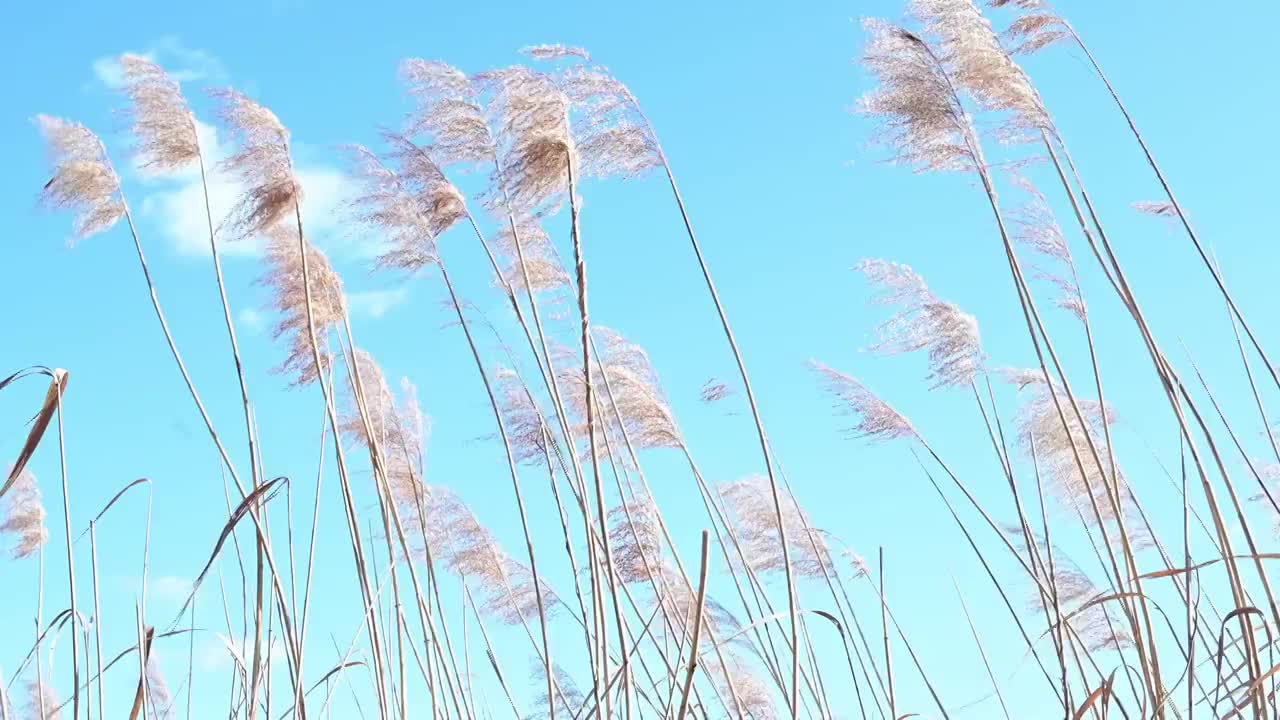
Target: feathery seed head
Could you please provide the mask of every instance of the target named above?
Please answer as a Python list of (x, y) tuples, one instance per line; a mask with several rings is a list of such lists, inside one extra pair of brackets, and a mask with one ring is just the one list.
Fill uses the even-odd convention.
[[(306, 286), (303, 281), (302, 260), (296, 227), (282, 224), (267, 228), (268, 241), (265, 253), (266, 270), (256, 283), (270, 289), (272, 297), (266, 309), (279, 313), (280, 317), (273, 329), (273, 339), (284, 339), (289, 349), (287, 358), (273, 371), (289, 376), (294, 387), (309, 384), (318, 378), (321, 371), (327, 370), (331, 357), (322, 345), (321, 352), (322, 369), (315, 366), (307, 323)], [(307, 243), (307, 264), (315, 334), (322, 341), (328, 331), (340, 323), (346, 312), (342, 283), (323, 252)]]
[(270, 110), (234, 90), (224, 89), (209, 93), (219, 104), (219, 117), (232, 134), (239, 146), (238, 150), (220, 164), (223, 169), (238, 178), (245, 186), (244, 192), (234, 205), (226, 220), (237, 237), (244, 238), (266, 233), (273, 226), (293, 212), (301, 198), (301, 188), (294, 174), (289, 149), (289, 132)]
[(158, 65), (147, 58), (126, 53), (118, 59), (124, 75), (123, 91), (131, 102), (125, 113), (130, 120), (135, 141), (134, 151), (143, 170), (169, 172), (188, 166), (199, 158), (199, 145), (195, 121), (177, 82)]
[(515, 460), (520, 463), (545, 463), (552, 448), (553, 436), (527, 387), (517, 372), (508, 368), (498, 368), (494, 375), (496, 394)]
[(493, 162), (496, 154), (496, 144), (479, 101), (477, 88), (466, 74), (446, 63), (413, 58), (402, 61), (399, 74), (416, 103), (416, 107), (409, 120), (409, 133), (425, 137), (439, 163), (446, 167), (456, 164), (469, 165)]
[(881, 126), (873, 139), (895, 151), (894, 161), (920, 171), (967, 171), (975, 168), (976, 160), (966, 138), (972, 133), (969, 122), (931, 50), (921, 38), (902, 28), (870, 18), (863, 23), (871, 36), (864, 49), (863, 64), (879, 81), (879, 87), (860, 98), (859, 112), (878, 120)]
[[(758, 573), (781, 572), (786, 568), (779, 539), (780, 535), (778, 517), (774, 507), (772, 492), (768, 479), (760, 476), (750, 476), (741, 480), (719, 484), (717, 491), (725, 503), (740, 541), (747, 564)], [(782, 512), (792, 571), (802, 577), (821, 577), (834, 571), (832, 557), (824, 537), (810, 523), (806, 514), (792, 495), (781, 489)]]
[[(474, 82), (488, 102), (486, 108), (489, 125), (496, 129), (499, 164), (494, 184), (505, 187), (508, 198), (516, 211), (533, 213), (540, 209), (556, 207), (568, 187), (569, 163), (576, 162), (576, 152), (569, 129), (570, 100), (550, 76), (524, 67), (517, 66), (475, 75)], [(497, 205), (497, 197), (489, 199), (490, 205)]]
[[(492, 241), (496, 251), (502, 260), (501, 277), (517, 294), (526, 290), (526, 272), (528, 277), (528, 285), (534, 293), (557, 290), (568, 286), (571, 279), (560, 260), (551, 239), (536, 220), (530, 217), (516, 219), (514, 233), (510, 224), (504, 225), (498, 229)], [(523, 267), (520, 263), (523, 255)]]
[(909, 421), (853, 377), (811, 360), (809, 365), (822, 379), (828, 392), (837, 400), (835, 407), (839, 414), (853, 416), (858, 420), (854, 426), (846, 430), (852, 437), (877, 441), (918, 438), (918, 434)]
[(662, 537), (656, 504), (648, 493), (641, 489), (630, 499), (625, 499), (608, 512), (609, 534), (616, 570), (624, 583), (647, 583), (652, 578), (659, 579), (667, 569), (663, 551)]
[(36, 115), (35, 122), (45, 141), (48, 159), (53, 174), (41, 191), (41, 202), (52, 209), (71, 211), (75, 216), (74, 228), (77, 237), (82, 239), (111, 228), (124, 214), (125, 207), (120, 191), (119, 180), (98, 137), (83, 125), (48, 115)]
[(1054, 12), (1048, 3), (1041, 0), (988, 0), (988, 4), (993, 8), (1014, 7), (1023, 12), (1004, 33), (1012, 47), (1012, 54), (1031, 54), (1065, 39), (1071, 38), (1074, 34), (1066, 21)]
[(0, 535), (10, 535), (15, 539), (11, 555), (16, 559), (28, 557), (44, 546), (48, 539), (48, 531), (45, 525), (46, 513), (39, 488), (33, 474), (24, 469), (15, 482), (5, 494), (0, 512)]
[(855, 268), (865, 275), (878, 292), (874, 304), (897, 306), (898, 311), (878, 329), (879, 340), (871, 349), (876, 352), (892, 355), (927, 350), (933, 388), (968, 385), (985, 364), (980, 335), (976, 318), (962, 311), (954, 304), (941, 301), (929, 289), (921, 277), (905, 264), (869, 259), (860, 262)]
[(537, 61), (553, 61), (574, 58), (587, 62), (591, 62), (590, 56), (585, 49), (559, 44), (545, 44), (541, 45), (526, 46), (519, 52)]
[(972, 0), (911, 0), (910, 12), (924, 24), (926, 34), (937, 39), (941, 51), (941, 58), (955, 83), (969, 93), (982, 110), (1007, 113), (1011, 116), (1002, 130), (1002, 140), (1023, 140), (1036, 137), (1035, 133), (1050, 126), (1049, 119), (1041, 99), (1022, 69), (1010, 58), (990, 24)]

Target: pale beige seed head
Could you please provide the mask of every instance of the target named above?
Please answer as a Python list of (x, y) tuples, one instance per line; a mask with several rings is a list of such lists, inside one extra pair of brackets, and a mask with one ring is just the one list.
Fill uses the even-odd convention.
[(964, 386), (971, 383), (985, 363), (977, 320), (954, 304), (941, 301), (929, 289), (922, 278), (906, 265), (882, 260), (868, 259), (860, 262), (856, 267), (869, 281), (878, 293), (873, 303), (895, 307), (898, 311), (878, 328), (878, 341), (869, 349), (888, 356), (925, 350), (928, 356), (932, 388)]
[(311, 338), (307, 323), (306, 286), (303, 281), (302, 257), (296, 227), (285, 224), (266, 228), (268, 239), (265, 252), (265, 270), (257, 283), (269, 289), (272, 297), (265, 308), (280, 315), (272, 333), (275, 340), (283, 339), (288, 349), (287, 358), (273, 371), (290, 377), (291, 385), (300, 386), (314, 382), (322, 371), (327, 371), (331, 358), (324, 342), (328, 332), (340, 323), (346, 312), (342, 283), (323, 252), (307, 243), (307, 269), (310, 280), (311, 302), (315, 333), (320, 343), (321, 368), (317, 368), (313, 357)]
[(819, 375), (827, 390), (836, 400), (835, 408), (838, 413), (856, 418), (855, 425), (845, 430), (850, 436), (875, 442), (899, 439), (910, 439), (919, 437), (917, 432), (907, 419), (879, 398), (854, 377), (837, 371), (811, 359), (809, 364), (812, 370)]
[(1036, 253), (1040, 260), (1035, 267), (1035, 274), (1055, 286), (1060, 292), (1055, 304), (1071, 313), (1083, 322), (1087, 314), (1082, 291), (1077, 282), (1073, 257), (1068, 244), (1045, 197), (1024, 175), (1014, 175), (1014, 183), (1026, 192), (1028, 199), (1010, 215), (1014, 240), (1026, 246)]
[(180, 169), (198, 161), (200, 150), (195, 121), (177, 82), (157, 64), (141, 55), (125, 54), (118, 60), (124, 76), (123, 91), (131, 102), (124, 112), (130, 121), (135, 144), (134, 152), (143, 171), (162, 173)]
[(446, 63), (413, 58), (401, 62), (400, 74), (406, 88), (417, 105), (409, 117), (408, 134), (422, 136), (442, 166), (488, 164), (495, 162), (496, 146), (478, 97), (478, 90), (466, 74)]
[(32, 681), (27, 685), (28, 695), (27, 716), (35, 720), (62, 720), (62, 713), (58, 709), (61, 703), (53, 688), (49, 684)]
[(1022, 12), (1006, 30), (1004, 35), (1014, 54), (1030, 54), (1072, 37), (1072, 30), (1063, 18), (1055, 13), (1048, 3), (1041, 0), (988, 0), (989, 6), (996, 8), (1012, 7)]
[(657, 507), (650, 495), (641, 488), (633, 497), (623, 500), (608, 512), (609, 532), (615, 570), (624, 583), (649, 583), (651, 579), (660, 580), (666, 570), (667, 561), (663, 552), (663, 541)]
[[(718, 486), (717, 491), (724, 502), (737, 533), (747, 564), (758, 573), (773, 573), (784, 572), (786, 565), (779, 540), (780, 532), (778, 517), (773, 501), (772, 491), (767, 478), (756, 475)], [(792, 572), (801, 577), (821, 578), (835, 571), (831, 553), (823, 535), (813, 527), (806, 514), (792, 495), (781, 488), (782, 526), (785, 530)]]
[(553, 435), (527, 386), (516, 371), (501, 366), (494, 374), (495, 391), (515, 460), (519, 463), (538, 464), (546, 465), (549, 455), (554, 456)]
[(40, 490), (33, 474), (24, 469), (0, 502), (0, 535), (10, 535), (13, 543), (11, 554), (16, 559), (24, 558), (33, 554), (45, 545), (48, 539), (48, 531), (45, 524), (46, 514)]
[(926, 35), (936, 39), (952, 81), (970, 95), (982, 110), (1008, 114), (1001, 130), (1001, 140), (1036, 140), (1038, 131), (1049, 128), (1049, 119), (1042, 102), (1027, 76), (1009, 56), (990, 24), (972, 0), (911, 0), (909, 11), (923, 23)]
[(350, 160), (350, 173), (358, 188), (348, 203), (351, 218), (365, 230), (376, 235), (387, 248), (377, 257), (376, 264), (379, 268), (416, 272), (438, 262), (436, 239), (428, 217), (401, 176), (373, 152), (362, 146), (353, 146), (347, 149)]
[(926, 43), (912, 32), (877, 20), (866, 20), (863, 25), (871, 35), (864, 48), (863, 65), (878, 79), (878, 87), (863, 96), (858, 105), (859, 112), (876, 120), (880, 125), (872, 140), (893, 149), (895, 162), (912, 167), (919, 171), (970, 171), (976, 167), (976, 159), (966, 138), (973, 133), (964, 113)]
[[(518, 294), (523, 294), (528, 286), (535, 294), (566, 289), (571, 280), (550, 238), (537, 220), (530, 217), (516, 219), (514, 233), (510, 223), (500, 226), (492, 239), (492, 244), (501, 261), (502, 280)], [(517, 251), (517, 239), (520, 245)], [(523, 267), (520, 261), (523, 255)]]
[(507, 205), (508, 200), (515, 211), (529, 214), (553, 209), (559, 205), (567, 192), (570, 162), (577, 162), (576, 151), (569, 128), (570, 101), (551, 76), (524, 67), (517, 66), (478, 74), (473, 80), (487, 99), (486, 116), (497, 140), (499, 168), (493, 179), (495, 186), (505, 187), (505, 193), (490, 191), (489, 206)]
[(36, 115), (35, 122), (44, 139), (51, 175), (41, 191), (41, 202), (52, 209), (69, 211), (75, 215), (74, 228), (77, 238), (82, 239), (111, 228), (125, 214), (125, 205), (121, 195), (119, 180), (98, 137), (83, 125), (48, 115)]
[(219, 117), (239, 146), (236, 152), (221, 163), (223, 170), (238, 178), (245, 187), (225, 221), (236, 237), (245, 238), (264, 234), (274, 225), (291, 217), (301, 199), (301, 188), (294, 174), (290, 156), (288, 131), (270, 110), (234, 90), (226, 89), (211, 92), (212, 97), (219, 103)]

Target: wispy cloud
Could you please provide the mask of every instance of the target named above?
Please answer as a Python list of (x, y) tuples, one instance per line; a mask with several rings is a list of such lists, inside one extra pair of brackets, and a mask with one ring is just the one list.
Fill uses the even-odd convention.
[[(197, 120), (197, 128), (207, 169), (209, 208), (206, 212), (204, 189), (198, 169), (192, 168), (166, 176), (145, 178), (140, 213), (182, 255), (190, 257), (206, 257), (210, 254), (209, 235), (209, 214), (211, 214), (220, 252), (226, 256), (257, 256), (264, 246), (261, 239), (251, 238), (231, 240), (223, 237), (219, 227), (243, 190), (242, 184), (217, 166), (233, 152), (230, 144), (223, 141), (217, 128)], [(309, 237), (322, 247), (333, 240), (346, 199), (343, 173), (336, 168), (322, 165), (297, 167), (296, 174), (302, 187), (302, 212)]]
[(390, 310), (404, 303), (408, 297), (408, 287), (396, 288), (398, 289), (359, 291), (347, 293), (348, 306), (353, 315), (363, 316), (375, 319), (383, 317)]
[(252, 308), (245, 308), (240, 311), (237, 316), (237, 324), (245, 331), (251, 334), (257, 334), (261, 332), (266, 328), (267, 320), (260, 311)]
[[(145, 49), (127, 51), (145, 57), (163, 66), (176, 81), (183, 82), (201, 81), (211, 83), (223, 83), (227, 77), (226, 69), (221, 60), (206, 50), (188, 47), (177, 36), (167, 35), (158, 39)], [(95, 79), (102, 85), (110, 89), (119, 88), (123, 83), (123, 74), (118, 61), (118, 55), (99, 57), (92, 62), (92, 69)]]

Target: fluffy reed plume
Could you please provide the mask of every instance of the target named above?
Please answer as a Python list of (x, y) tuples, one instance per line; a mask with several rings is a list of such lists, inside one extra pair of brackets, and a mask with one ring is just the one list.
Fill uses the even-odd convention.
[(47, 115), (36, 115), (35, 122), (45, 141), (47, 158), (52, 170), (51, 177), (42, 188), (41, 202), (50, 208), (69, 211), (75, 214), (74, 230), (78, 239), (83, 239), (111, 228), (125, 213), (125, 205), (120, 193), (119, 180), (98, 137), (83, 125)]
[[(746, 662), (733, 654), (725, 655), (729, 675), (733, 678), (737, 701), (743, 718), (750, 720), (777, 720), (780, 716), (776, 703), (773, 688)], [(727, 697), (730, 692), (724, 679), (726, 673), (718, 658), (707, 657), (701, 661), (706, 668), (707, 673), (719, 687), (722, 694)]]
[[(779, 534), (778, 523), (768, 479), (757, 475), (718, 485), (717, 492), (724, 501), (738, 536), (746, 563), (758, 573), (782, 572), (784, 568), (782, 549), (778, 542)], [(831, 554), (822, 535), (812, 527), (807, 515), (789, 492), (783, 499), (783, 519), (793, 572), (800, 577), (821, 577), (834, 571)]]
[(993, 8), (1015, 7), (1023, 12), (1006, 30), (1005, 34), (1015, 54), (1031, 54), (1072, 36), (1070, 28), (1062, 18), (1052, 11), (1048, 3), (1038, 0), (988, 0), (988, 4)]
[(45, 525), (46, 513), (42, 500), (40, 490), (32, 473), (24, 469), (5, 495), (0, 513), (0, 535), (11, 535), (14, 539), (14, 545), (11, 551), (12, 556), (16, 559), (26, 558), (44, 546), (48, 539), (48, 531)]
[(515, 67), (486, 72), (476, 77), (475, 81), (487, 99), (486, 114), (488, 121), (496, 130), (498, 166), (493, 182), (499, 188), (489, 200), (491, 207), (500, 204), (499, 196), (508, 200), (514, 210), (528, 214), (557, 208), (568, 189), (569, 165), (576, 152), (569, 128), (570, 100), (551, 77), (524, 67)]
[(874, 304), (897, 306), (897, 312), (878, 329), (878, 342), (869, 349), (882, 354), (893, 355), (925, 350), (928, 356), (932, 388), (969, 385), (983, 366), (984, 360), (976, 318), (962, 311), (954, 304), (941, 301), (929, 289), (922, 278), (909, 267), (900, 263), (872, 259), (861, 261), (856, 267), (878, 291)]
[[(416, 396), (416, 388), (406, 380), (402, 381), (400, 399), (396, 397), (375, 359), (366, 351), (355, 348), (353, 366), (340, 407), (339, 431), (350, 441), (368, 445), (370, 428), (380, 450), (393, 501), (405, 521), (405, 531), (416, 537), (421, 534), (420, 509), (425, 502), (426, 489), (422, 482), (423, 420)], [(365, 425), (350, 377), (358, 378), (369, 422)]]
[(479, 101), (477, 87), (467, 75), (446, 63), (416, 59), (403, 60), (400, 67), (400, 74), (407, 90), (416, 102), (415, 110), (410, 116), (408, 126), (410, 135), (424, 135), (438, 163), (445, 167), (457, 164), (470, 165), (493, 162), (496, 152), (496, 144)]
[(219, 103), (219, 117), (240, 147), (236, 152), (221, 163), (223, 170), (239, 178), (245, 186), (245, 190), (232, 209), (225, 221), (237, 237), (249, 237), (264, 233), (295, 211), (295, 204), (300, 198), (301, 188), (294, 175), (289, 152), (289, 132), (271, 111), (234, 90), (224, 89), (210, 93)]
[(530, 395), (526, 386), (515, 371), (501, 366), (494, 374), (495, 395), (498, 402), (514, 458), (517, 463), (546, 464), (548, 453), (554, 453), (554, 449), (548, 444), (553, 438), (540, 410)]
[(554, 699), (548, 697), (545, 664), (536, 661), (531, 667), (530, 678), (540, 692), (531, 707), (539, 708), (524, 716), (524, 720), (539, 720), (550, 717), (550, 711), (553, 701), (556, 717), (572, 717), (587, 705), (588, 699), (574, 681), (571, 675), (558, 664), (552, 664), (552, 678), (556, 691)]
[[(532, 219), (517, 220), (520, 247), (532, 292), (537, 293), (565, 289), (569, 284), (571, 279), (560, 260), (550, 239), (539, 223)], [(516, 244), (516, 239), (509, 224), (498, 229), (493, 239), (493, 246), (502, 260), (501, 267), (502, 279), (517, 293), (525, 292), (525, 274), (521, 269)]]
[(956, 100), (949, 81), (941, 72), (927, 45), (917, 36), (905, 29), (869, 18), (863, 25), (871, 35), (864, 49), (863, 64), (879, 81), (878, 87), (859, 100), (859, 111), (879, 121), (880, 125), (872, 140), (894, 150), (896, 163), (914, 167), (918, 172), (937, 171), (968, 171), (976, 168), (976, 160), (966, 138), (970, 133), (967, 116)]
[(348, 148), (352, 176), (357, 181), (359, 189), (348, 203), (354, 220), (366, 228), (376, 232), (387, 247), (377, 258), (376, 265), (381, 268), (417, 272), (439, 261), (434, 233), (423, 209), (402, 181), (402, 177), (370, 150), (362, 146)]
[(603, 67), (594, 65), (578, 65), (559, 75), (557, 79), (572, 104), (574, 137), (583, 166), (583, 174), (587, 176), (633, 178), (662, 165), (657, 140), (650, 126), (641, 113), (637, 101), (628, 88)]
[[(273, 371), (288, 376), (292, 386), (303, 386), (315, 381), (321, 370), (327, 370), (332, 356), (321, 347), (321, 362), (325, 367), (316, 369), (307, 327), (306, 294), (302, 272), (302, 258), (298, 246), (297, 230), (293, 225), (280, 224), (266, 228), (268, 240), (265, 254), (266, 270), (257, 283), (270, 289), (272, 298), (265, 308), (281, 315), (272, 330), (273, 339), (284, 339), (288, 349), (287, 357)], [(321, 338), (331, 329), (340, 323), (346, 311), (342, 283), (323, 252), (308, 243), (307, 247), (312, 307), (316, 335)]]
[(59, 708), (60, 702), (52, 687), (46, 683), (35, 681), (28, 683), (28, 694), (27, 717), (33, 720), (61, 720), (62, 716)]
[[(509, 556), (489, 530), (485, 528), (462, 500), (446, 488), (432, 486), (426, 491), (427, 529), (437, 561), (443, 561), (448, 569), (476, 585), (486, 599), (480, 609), (506, 624), (514, 624), (538, 618), (539, 609), (532, 575), (528, 567)], [(544, 582), (541, 591), (545, 611), (549, 616), (559, 599)]]
[(1059, 307), (1070, 312), (1083, 322), (1087, 314), (1082, 291), (1076, 279), (1076, 267), (1068, 244), (1044, 195), (1029, 181), (1019, 176), (1014, 180), (1027, 194), (1028, 200), (1012, 214), (1013, 239), (1034, 251), (1044, 262), (1037, 264), (1036, 271), (1037, 276), (1053, 284), (1061, 293), (1054, 303)]
[[(1091, 652), (1110, 650), (1122, 651), (1133, 646), (1133, 637), (1125, 628), (1127, 623), (1114, 609), (1114, 603), (1095, 603), (1087, 607), (1083, 607), (1105, 594), (1079, 566), (1055, 543), (1051, 548), (1041, 535), (1032, 535), (1041, 557), (1048, 557), (1051, 552), (1054, 560), (1054, 572), (1051, 585), (1057, 593), (1063, 616), (1073, 631)], [(1021, 527), (1010, 527), (1005, 534), (1023, 556), (1029, 555), (1025, 536)], [(1033, 610), (1041, 610), (1043, 606), (1039, 590), (1030, 593), (1028, 607)]]
[(420, 146), (404, 135), (388, 131), (381, 134), (389, 147), (387, 157), (397, 164), (399, 183), (413, 198), (431, 233), (435, 236), (439, 236), (469, 215), (464, 196), (446, 176), (435, 158), (436, 149)]
[(612, 548), (615, 570), (623, 583), (648, 583), (652, 579), (659, 579), (670, 573), (663, 555), (663, 544), (657, 508), (651, 496), (642, 489), (638, 489), (633, 497), (623, 500), (609, 511), (609, 536)]
[(158, 720), (170, 720), (176, 717), (176, 712), (172, 695), (168, 687), (167, 682), (154, 657), (148, 660), (146, 669), (147, 677), (147, 695), (148, 717)]
[(1132, 204), (1133, 208), (1140, 213), (1146, 215), (1163, 218), (1177, 218), (1177, 209), (1170, 202), (1140, 201)]
[[(953, 82), (968, 93), (982, 110), (1009, 114), (1003, 126), (1002, 138), (1008, 140), (1030, 131), (1034, 133), (1050, 127), (1049, 119), (1038, 94), (1019, 66), (1011, 60), (990, 24), (972, 0), (911, 0), (910, 12), (922, 22), (926, 36), (936, 38), (942, 60)], [(1030, 139), (1038, 139), (1038, 134), (1031, 134)]]
[(135, 141), (134, 151), (141, 168), (146, 171), (163, 173), (181, 169), (199, 160), (199, 145), (194, 118), (182, 94), (178, 83), (157, 64), (146, 58), (126, 53), (119, 58), (124, 80), (123, 91), (129, 98), (130, 104), (126, 111)]
[[(1117, 467), (1113, 478), (1108, 460), (1109, 455), (1103, 425), (1114, 422), (1114, 414), (1096, 401), (1081, 398), (1078, 403), (1086, 421), (1082, 424), (1064, 398), (1065, 391), (1054, 385), (1063, 411), (1060, 416), (1049, 387), (1040, 376), (1038, 381), (1024, 386), (1023, 392), (1030, 394), (1019, 410), (1015, 420), (1019, 433), (1019, 445), (1030, 460), (1034, 459), (1041, 473), (1065, 509), (1077, 511), (1096, 522), (1089, 498), (1095, 502), (1101, 519), (1108, 524), (1117, 522), (1116, 508), (1109, 495), (1119, 498), (1119, 511), (1131, 517), (1132, 498), (1123, 475)], [(1137, 546), (1149, 543), (1151, 537), (1138, 528), (1125, 526)], [(1090, 450), (1090, 439), (1097, 451), (1102, 467)]]
[[(605, 407), (602, 420), (620, 436), (624, 429), (635, 449), (647, 449), (680, 447), (683, 441), (674, 416), (646, 351), (617, 332), (606, 327), (596, 326), (594, 334), (601, 360), (598, 370), (601, 374), (599, 385), (602, 389), (600, 398)], [(612, 412), (616, 403), (618, 413)]]
[(835, 370), (816, 361), (810, 361), (809, 365), (822, 379), (827, 390), (837, 400), (835, 408), (839, 414), (852, 416), (857, 419), (856, 424), (845, 431), (853, 437), (877, 442), (905, 438), (917, 438), (918, 434), (909, 421), (853, 377)]

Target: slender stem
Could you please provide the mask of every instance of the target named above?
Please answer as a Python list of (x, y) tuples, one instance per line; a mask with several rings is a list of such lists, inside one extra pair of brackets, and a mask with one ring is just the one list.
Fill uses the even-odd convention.
[(699, 646), (703, 621), (709, 558), (709, 534), (708, 530), (702, 530), (701, 541), (700, 566), (698, 588), (694, 609), (694, 614), (690, 645), (690, 657), (679, 706), (676, 715), (676, 720), (683, 720), (688, 707), (690, 693), (698, 663)]

